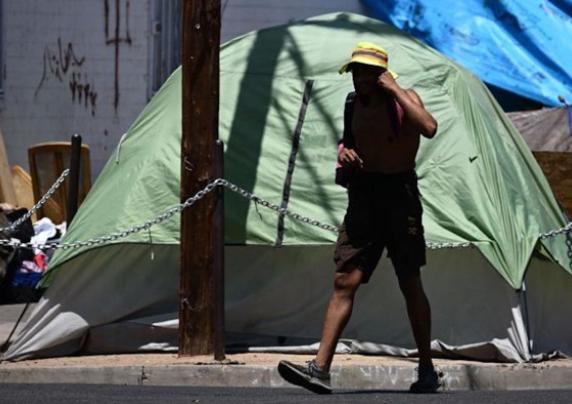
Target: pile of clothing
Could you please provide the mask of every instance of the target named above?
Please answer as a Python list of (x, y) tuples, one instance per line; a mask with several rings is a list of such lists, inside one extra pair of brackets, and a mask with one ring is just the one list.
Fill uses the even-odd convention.
[[(4, 246), (0, 246), (0, 304), (8, 304), (29, 302), (38, 300), (43, 291), (36, 288), (46, 269), (50, 258), (53, 251), (43, 251), (36, 248), (21, 247), (17, 248)], [(17, 240), (24, 243), (32, 243), (38, 245), (48, 242), (57, 242), (65, 235), (66, 224), (56, 225), (48, 218), (43, 218), (32, 225), (30, 218), (15, 229), (0, 231), (0, 239)], [(0, 206), (0, 228), (6, 229), (13, 223), (27, 213), (27, 209), (18, 209), (5, 204)]]

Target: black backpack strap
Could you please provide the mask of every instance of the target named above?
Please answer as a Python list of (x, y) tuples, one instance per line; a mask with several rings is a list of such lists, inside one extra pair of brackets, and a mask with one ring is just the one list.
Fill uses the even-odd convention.
[(355, 142), (353, 134), (351, 129), (352, 127), (352, 123), (356, 94), (355, 92), (349, 92), (346, 98), (344, 110), (344, 123), (343, 136), (342, 140), (345, 148), (355, 149)]

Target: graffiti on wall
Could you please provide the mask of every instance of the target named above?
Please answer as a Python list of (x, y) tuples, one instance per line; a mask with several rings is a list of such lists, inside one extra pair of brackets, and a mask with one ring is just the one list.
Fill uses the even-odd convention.
[(81, 105), (82, 103), (86, 109), (91, 107), (91, 111), (93, 116), (95, 113), (95, 108), (97, 97), (97, 93), (93, 90), (92, 86), (89, 82), (86, 75), (82, 78), (82, 73), (73, 72), (71, 80), (69, 81), (69, 85), (72, 96), (72, 102), (76, 102)]
[[(130, 0), (115, 0), (114, 9), (115, 17), (113, 20), (113, 26), (110, 30), (111, 9), (110, 8), (110, 0), (104, 0), (105, 16), (105, 35), (106, 45), (114, 47), (115, 70), (114, 73), (114, 99), (113, 103), (115, 112), (117, 112), (120, 97), (119, 82), (119, 74), (120, 68), (119, 64), (120, 46), (122, 44), (132, 45), (132, 41), (129, 30), (130, 8)], [(123, 21), (124, 27), (122, 27), (122, 15), (124, 16)]]
[[(98, 95), (93, 82), (89, 80), (84, 66), (86, 59), (85, 55), (80, 57), (70, 41), (64, 47), (62, 40), (57, 38), (57, 48), (46, 45), (43, 55), (43, 72), (40, 81), (35, 90), (34, 96), (35, 100), (47, 81), (52, 79), (62, 83), (68, 82), (72, 102), (91, 110), (91, 114), (95, 115), (96, 104)], [(131, 47), (133, 43), (130, 32), (130, 0), (115, 0), (112, 5), (113, 0), (104, 0), (104, 17), (105, 45), (114, 47), (114, 85), (113, 106), (116, 114), (119, 106), (120, 94), (119, 82), (120, 78), (120, 48), (123, 43)]]
[(92, 117), (95, 113), (97, 94), (92, 83), (89, 82), (85, 73), (82, 75), (82, 70), (86, 60), (85, 56), (78, 57), (72, 43), (68, 42), (65, 48), (62, 44), (62, 40), (58, 37), (56, 50), (47, 45), (44, 49), (43, 56), (43, 71), (42, 76), (34, 94), (34, 98), (36, 99), (45, 82), (54, 79), (62, 83), (67, 81), (69, 84), (72, 102), (82, 105), (87, 109), (91, 111)]

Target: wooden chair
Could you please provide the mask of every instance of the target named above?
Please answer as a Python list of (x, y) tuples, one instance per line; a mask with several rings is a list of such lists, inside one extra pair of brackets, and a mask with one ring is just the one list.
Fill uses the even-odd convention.
[[(28, 150), (28, 154), (34, 198), (36, 202), (44, 195), (64, 170), (70, 166), (71, 142), (49, 142), (31, 146)], [(39, 209), (37, 215), (38, 219), (45, 217), (49, 217), (54, 223), (59, 224), (66, 220), (66, 215), (68, 192), (68, 182), (66, 180), (51, 198), (52, 203), (44, 205), (44, 208)], [(81, 153), (81, 163), (79, 177), (80, 179), (78, 205), (84, 200), (91, 186), (91, 167), (89, 149), (87, 145), (82, 144)]]
[[(27, 209), (31, 209), (34, 204), (34, 200), (32, 182), (30, 175), (20, 166), (16, 165), (11, 168), (13, 182), (13, 186), (16, 196), (16, 207), (22, 207)], [(32, 222), (35, 222), (37, 219), (35, 213), (32, 217)]]

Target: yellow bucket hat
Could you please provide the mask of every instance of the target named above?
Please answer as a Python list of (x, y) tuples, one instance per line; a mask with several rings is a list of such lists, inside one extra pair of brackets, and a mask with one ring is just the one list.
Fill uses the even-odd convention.
[(352, 52), (351, 60), (343, 65), (339, 70), (339, 74), (345, 73), (351, 70), (349, 66), (353, 63), (357, 63), (380, 67), (388, 70), (393, 77), (397, 79), (397, 74), (388, 69), (388, 63), (389, 61), (388, 52), (382, 48), (370, 42), (359, 42)]

